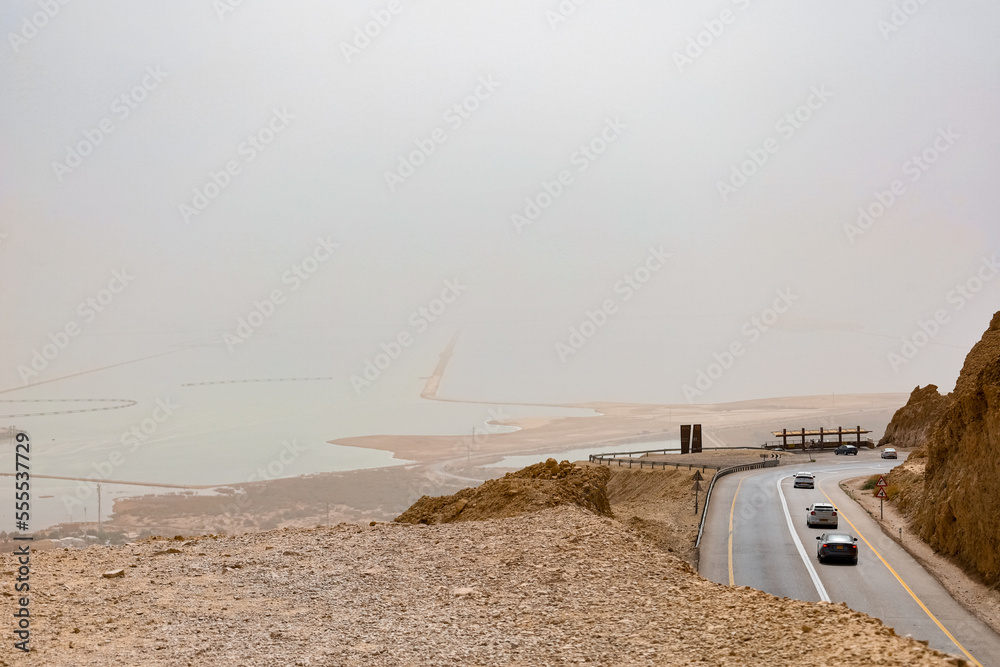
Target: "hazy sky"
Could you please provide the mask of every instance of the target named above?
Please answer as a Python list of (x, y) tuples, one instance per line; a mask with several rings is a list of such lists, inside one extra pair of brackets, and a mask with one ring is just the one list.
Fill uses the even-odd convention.
[[(932, 381), (950, 390), (965, 355), (1000, 306), (1000, 187), (1000, 5), (993, 1), (784, 3), (742, 0), (710, 2), (360, 2), (228, 0), (76, 2), (8, 0), (0, 13), (0, 308), (0, 388), (12, 389), (199, 343), (198, 357), (176, 356), (170, 382), (309, 376), (331, 377), (346, 401), (359, 406), (411, 394), (453, 335), (461, 330), (446, 394), (485, 400), (703, 402), (813, 393), (904, 391)], [(366, 365), (401, 337), (408, 342), (369, 385), (358, 384)], [(27, 374), (36, 351), (69, 340), (60, 350)], [(55, 381), (30, 393), (33, 398), (63, 395)]]

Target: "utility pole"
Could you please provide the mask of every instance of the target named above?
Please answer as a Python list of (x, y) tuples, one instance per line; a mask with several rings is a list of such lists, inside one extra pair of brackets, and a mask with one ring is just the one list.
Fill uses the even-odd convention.
[(97, 484), (98, 506), (98, 534), (100, 535), (102, 528), (101, 498), (101, 484), (99, 483)]

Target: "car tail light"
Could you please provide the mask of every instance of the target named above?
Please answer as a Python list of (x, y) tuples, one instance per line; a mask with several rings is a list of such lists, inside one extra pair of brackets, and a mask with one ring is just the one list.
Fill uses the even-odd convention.
[(857, 550), (857, 545), (852, 545), (852, 549)]
[(823, 549), (824, 548), (827, 548), (829, 545), (825, 543), (821, 545)]
[(837, 516), (837, 512), (835, 511), (833, 511), (832, 514), (832, 516)]
[(811, 511), (811, 515), (815, 515), (816, 513), (815, 511)]

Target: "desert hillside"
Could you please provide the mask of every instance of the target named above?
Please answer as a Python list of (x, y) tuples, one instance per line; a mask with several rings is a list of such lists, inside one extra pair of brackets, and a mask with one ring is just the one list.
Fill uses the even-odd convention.
[(909, 517), (916, 532), (936, 550), (950, 557), (990, 585), (1000, 582), (1000, 529), (995, 518), (1000, 512), (1000, 313), (996, 313), (981, 340), (968, 355), (953, 393), (941, 398), (933, 386), (914, 391), (909, 403), (893, 417), (890, 442), (917, 446), (909, 461), (891, 474), (888, 481), (899, 491), (894, 495), (902, 511)]
[[(898, 666), (962, 664), (912, 639), (899, 636), (879, 621), (844, 606), (779, 599), (756, 590), (718, 585), (700, 577), (687, 562), (671, 551), (670, 536), (692, 530), (694, 513), (688, 505), (689, 471), (611, 471), (551, 462), (457, 500), (471, 500), (455, 514), (455, 499), (421, 499), (433, 522), (421, 523), (419, 507), (410, 510), (417, 523), (396, 522), (273, 531), (232, 536), (150, 539), (129, 545), (43, 552), (33, 556), (33, 653), (15, 658), (18, 665), (342, 665), (346, 666), (505, 665), (598, 665), (874, 664)], [(499, 498), (529, 496), (516, 513)], [(10, 584), (3, 583), (3, 608), (12, 607)], [(451, 520), (474, 509), (482, 520)]]
[(612, 473), (609, 468), (575, 465), (567, 461), (560, 463), (550, 458), (546, 462), (533, 465), (516, 472), (507, 473), (502, 478), (485, 481), (480, 487), (464, 489), (453, 495), (435, 497), (423, 496), (395, 520), (402, 523), (431, 524), (510, 517), (554, 506), (568, 504), (576, 505), (602, 515), (610, 516), (612, 512), (607, 494), (607, 482)]

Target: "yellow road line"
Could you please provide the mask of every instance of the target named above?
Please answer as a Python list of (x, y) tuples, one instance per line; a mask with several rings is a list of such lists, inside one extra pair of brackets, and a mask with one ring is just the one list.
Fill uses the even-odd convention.
[[(902, 586), (929, 617), (942, 631), (967, 657), (971, 661), (979, 667), (983, 666), (972, 655), (944, 626), (926, 606), (893, 568), (864, 536), (861, 532), (839, 508), (838, 510), (840, 516), (846, 520), (852, 528), (865, 543), (893, 575)], [(820, 488), (821, 493), (836, 507), (837, 505), (824, 490)]]
[(743, 477), (740, 481), (736, 490), (731, 508), (729, 520), (728, 547), (728, 573), (730, 586), (735, 586), (734, 572), (733, 567), (733, 522), (735, 506), (739, 491), (746, 477)]

